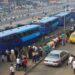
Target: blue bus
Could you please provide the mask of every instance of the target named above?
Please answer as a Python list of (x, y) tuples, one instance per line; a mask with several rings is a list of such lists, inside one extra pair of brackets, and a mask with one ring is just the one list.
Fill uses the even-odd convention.
[(75, 12), (71, 12), (70, 18), (73, 20), (75, 20)]
[(43, 17), (42, 19), (32, 23), (33, 24), (31, 25), (36, 24), (41, 26), (41, 32), (42, 30), (44, 34), (48, 34), (50, 32), (55, 30), (58, 26), (58, 18), (56, 17), (50, 16), (52, 17)]
[(71, 22), (70, 21), (70, 12), (66, 11), (67, 12), (61, 12), (55, 15), (57, 17), (58, 17), (59, 26), (64, 26), (64, 17), (65, 19), (65, 23)]
[(16, 47), (25, 46), (26, 46), (33, 43), (33, 42), (37, 41), (38, 37), (39, 39), (41, 35), (42, 36), (41, 32), (40, 31), (40, 26), (38, 25), (26, 25), (24, 26), (23, 26), (12, 29), (7, 30), (0, 32), (0, 51), (5, 51), (7, 49), (11, 49)]

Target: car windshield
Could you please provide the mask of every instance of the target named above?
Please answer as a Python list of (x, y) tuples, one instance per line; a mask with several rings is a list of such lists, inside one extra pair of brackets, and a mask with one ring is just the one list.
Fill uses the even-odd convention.
[(59, 58), (59, 55), (58, 54), (54, 54), (50, 53), (48, 56), (48, 57), (53, 58)]
[(71, 37), (74, 38), (75, 38), (75, 34), (72, 34)]

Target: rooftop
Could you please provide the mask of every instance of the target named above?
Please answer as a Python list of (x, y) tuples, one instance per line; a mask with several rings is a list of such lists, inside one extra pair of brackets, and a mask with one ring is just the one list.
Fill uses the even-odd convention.
[(0, 32), (0, 37), (2, 37), (13, 34), (25, 31), (38, 27), (38, 25), (26, 25), (24, 26), (23, 26), (12, 29), (7, 30)]

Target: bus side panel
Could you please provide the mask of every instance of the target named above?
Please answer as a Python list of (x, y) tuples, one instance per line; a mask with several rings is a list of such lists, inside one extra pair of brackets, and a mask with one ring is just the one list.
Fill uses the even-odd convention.
[(0, 43), (0, 54), (5, 52), (6, 50), (6, 48), (7, 50), (9, 46), (7, 45), (9, 44), (4, 44)]
[(21, 41), (24, 42), (30, 40), (34, 38), (36, 38), (41, 35), (40, 34), (39, 32), (36, 33), (34, 33), (32, 34), (21, 38)]
[(22, 42), (18, 39), (19, 40), (13, 40), (13, 41), (9, 43), (9, 49), (16, 48), (14, 47), (19, 47), (21, 43)]
[(50, 22), (48, 22), (44, 24), (44, 27), (45, 31), (43, 31), (47, 34), (50, 34), (48, 33), (52, 32), (52, 26)]
[(70, 17), (71, 18), (75, 20), (75, 12), (71, 12)]
[(68, 16), (67, 14), (65, 18), (66, 20), (65, 19), (66, 23), (69, 23), (70, 21), (70, 14), (68, 14)]
[(55, 31), (58, 27), (58, 25), (59, 23), (57, 19), (56, 21), (52, 22), (51, 26), (52, 24), (52, 31)]
[(20, 46), (21, 45), (23, 45), (24, 44), (26, 46), (37, 41), (37, 39), (38, 39), (43, 35), (39, 32), (37, 32), (30, 35), (26, 36), (20, 38), (21, 42)]
[(48, 34), (48, 30), (47, 32), (48, 29), (45, 27), (40, 27), (40, 31), (42, 35), (44, 35)]
[(64, 26), (64, 17), (65, 19), (65, 23), (71, 22), (70, 21), (70, 14), (67, 15), (59, 18), (59, 26)]
[(31, 45), (39, 40), (40, 36), (39, 35), (36, 39), (34, 38), (33, 38), (30, 40), (23, 42), (22, 42), (20, 46), (26, 46)]
[(58, 20), (59, 24), (57, 25), (62, 26), (64, 25), (64, 17), (60, 17)]

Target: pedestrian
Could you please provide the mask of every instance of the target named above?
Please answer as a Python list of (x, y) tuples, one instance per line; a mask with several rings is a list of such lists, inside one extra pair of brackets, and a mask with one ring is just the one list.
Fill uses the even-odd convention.
[(35, 49), (32, 53), (32, 60), (35, 64), (36, 62), (36, 54)]
[(25, 72), (27, 71), (27, 58), (25, 56), (22, 60), (22, 65)]
[(33, 48), (36, 52), (38, 49), (38, 48), (34, 42), (32, 49)]
[(3, 53), (1, 57), (2, 62), (6, 61), (5, 60), (5, 55)]
[(18, 55), (18, 51), (19, 50), (15, 49), (15, 56), (17, 59)]
[(28, 46), (28, 55), (29, 59), (32, 59), (32, 55), (33, 49), (31, 46)]
[(52, 49), (55, 49), (56, 47), (57, 41), (56, 37), (53, 41), (52, 45)]
[(10, 69), (10, 75), (15, 75), (15, 68), (13, 64), (11, 64)]
[(10, 54), (9, 50), (6, 50), (6, 54), (7, 62), (11, 62), (10, 55)]
[(17, 57), (16, 62), (16, 68), (18, 71), (21, 66), (22, 64), (20, 57)]
[(65, 39), (63, 37), (61, 42), (62, 46), (65, 46)]
[(73, 71), (74, 75), (75, 73), (75, 56), (72, 63)]
[(62, 39), (60, 35), (59, 34), (55, 37), (58, 39), (56, 46), (58, 47), (62, 44), (60, 44)]
[(65, 41), (67, 44), (69, 39), (66, 33), (65, 35)]
[(46, 55), (50, 52), (50, 48), (48, 44), (47, 46), (46, 42), (43, 47), (44, 53)]
[(11, 49), (10, 54), (11, 52), (11, 61), (14, 61), (15, 59), (16, 58), (14, 49)]
[(36, 51), (35, 54), (36, 59), (35, 57), (36, 61), (39, 61), (40, 57), (39, 55), (39, 51)]
[(67, 40), (68, 41), (70, 34), (69, 32), (70, 31), (66, 32)]
[(65, 33), (62, 33), (61, 36), (62, 40), (61, 41), (62, 46), (66, 45), (65, 44)]
[(75, 57), (71, 54), (68, 59), (68, 65), (71, 65), (72, 67), (72, 62), (74, 58)]
[(39, 56), (42, 57), (43, 55), (43, 49), (41, 44), (39, 47)]

